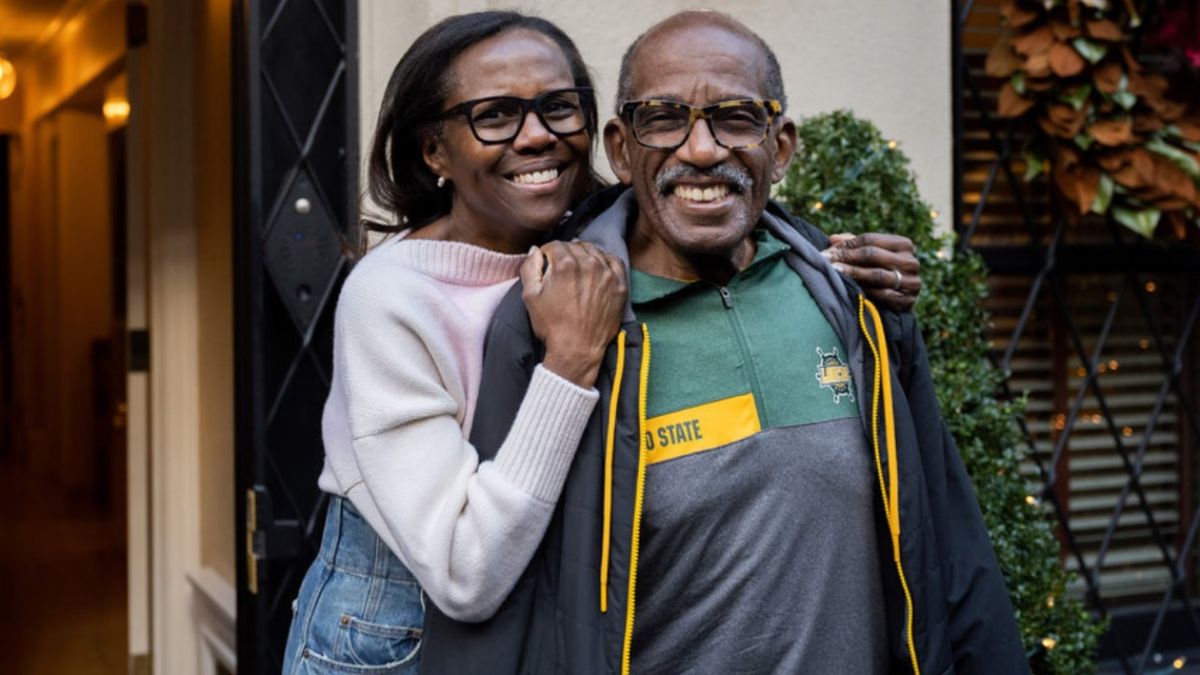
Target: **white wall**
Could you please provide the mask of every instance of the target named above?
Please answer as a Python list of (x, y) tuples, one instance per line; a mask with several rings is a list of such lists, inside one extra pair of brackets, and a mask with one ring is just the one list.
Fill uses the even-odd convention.
[[(594, 72), (603, 118), (611, 109), (621, 55), (630, 42), (653, 23), (679, 10), (703, 6), (724, 11), (743, 21), (771, 45), (780, 59), (793, 118), (846, 107), (876, 123), (888, 137), (897, 140), (911, 160), (924, 198), (943, 214), (951, 213), (952, 168), (950, 8), (938, 0), (712, 0), (702, 5), (684, 0), (663, 0), (652, 3), (641, 0), (527, 0), (516, 7), (551, 19), (573, 37)], [(456, 13), (513, 7), (514, 3), (483, 0), (427, 0), (421, 1), (359, 0), (361, 156), (366, 157), (383, 89), (394, 65), (415, 37), (437, 20)]]

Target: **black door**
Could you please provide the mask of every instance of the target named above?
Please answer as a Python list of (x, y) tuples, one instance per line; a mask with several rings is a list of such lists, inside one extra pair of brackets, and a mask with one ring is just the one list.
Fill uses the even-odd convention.
[(325, 500), (315, 484), (323, 462), (319, 420), (330, 382), (333, 310), (356, 232), (357, 98), (355, 59), (355, 0), (239, 0), (234, 9), (235, 158), (235, 283), (238, 564), (238, 665), (243, 673), (279, 673), (293, 598), (319, 543)]

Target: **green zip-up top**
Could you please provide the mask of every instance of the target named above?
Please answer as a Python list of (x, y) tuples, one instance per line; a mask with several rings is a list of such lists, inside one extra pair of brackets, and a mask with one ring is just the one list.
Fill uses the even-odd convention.
[[(687, 283), (634, 271), (631, 275), (632, 306), (654, 340), (647, 392), (646, 472), (631, 670), (635, 672), (841, 673), (859, 675), (886, 673), (886, 632), (876, 543), (872, 471), (844, 346), (801, 281), (783, 259), (788, 247), (763, 229), (757, 229), (754, 261), (721, 288), (705, 282)], [(753, 645), (752, 649), (730, 649), (737, 644)]]

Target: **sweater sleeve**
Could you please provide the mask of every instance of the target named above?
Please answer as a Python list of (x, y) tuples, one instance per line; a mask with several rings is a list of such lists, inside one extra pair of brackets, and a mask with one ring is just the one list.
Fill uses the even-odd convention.
[(582, 389), (538, 365), (510, 430), (494, 459), (481, 463), (474, 447), (464, 438), (458, 417), (462, 405), (450, 391), (461, 387), (446, 347), (445, 327), (436, 325), (437, 307), (423, 306), (420, 297), (383, 298), (351, 289), (340, 299), (335, 328), (335, 367), (341, 371), (350, 424), (352, 452), (363, 480), (348, 489), (347, 496), (420, 583), (427, 594), (447, 616), (464, 621), (481, 621), (491, 616), (514, 586), (544, 534), (586, 423), (598, 398), (596, 391)]

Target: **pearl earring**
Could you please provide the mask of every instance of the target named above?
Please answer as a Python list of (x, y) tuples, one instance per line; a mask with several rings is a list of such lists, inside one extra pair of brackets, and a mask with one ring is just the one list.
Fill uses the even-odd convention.
[(445, 186), (446, 180), (444, 176), (439, 176), (437, 180), (437, 186), (438, 188), (442, 188)]

